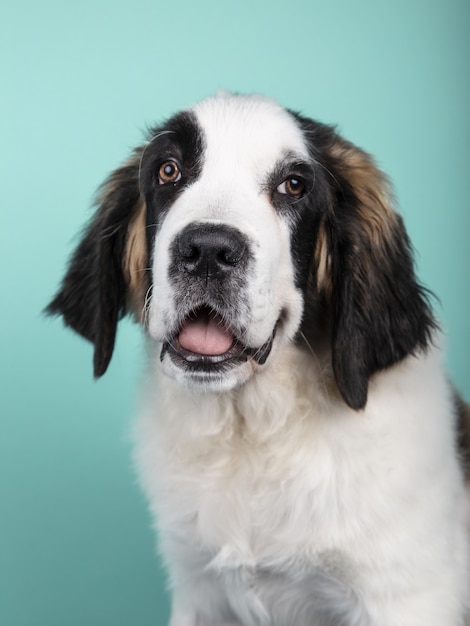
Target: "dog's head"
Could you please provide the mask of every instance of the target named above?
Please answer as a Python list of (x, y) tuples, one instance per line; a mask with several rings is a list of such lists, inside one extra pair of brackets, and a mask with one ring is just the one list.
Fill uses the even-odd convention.
[(63, 315), (65, 323), (95, 344), (94, 369), (97, 376), (103, 375), (111, 359), (118, 319), (130, 311), (142, 322), (151, 341), (160, 342), (163, 371), (183, 384), (201, 390), (226, 391), (242, 383), (271, 361), (287, 342), (308, 340), (312, 349), (328, 351), (338, 388), (348, 405), (358, 410), (366, 404), (369, 377), (413, 352), (426, 347), (434, 322), (423, 290), (415, 279), (409, 241), (400, 218), (393, 210), (387, 181), (367, 154), (341, 138), (334, 129), (294, 114), (265, 98), (223, 95), (206, 100), (150, 132), (148, 142), (135, 150), (127, 164), (116, 170), (101, 187), (95, 214), (73, 256), (59, 292), (48, 307), (48, 313)]

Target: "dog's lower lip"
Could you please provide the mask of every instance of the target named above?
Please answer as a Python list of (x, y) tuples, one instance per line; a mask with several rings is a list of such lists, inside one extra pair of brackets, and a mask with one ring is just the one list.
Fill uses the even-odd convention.
[(170, 341), (166, 342), (165, 346), (168, 351), (180, 357), (189, 363), (197, 365), (216, 365), (234, 359), (246, 359), (248, 355), (244, 355), (245, 351), (242, 345), (235, 340), (229, 350), (221, 354), (212, 355), (193, 352), (182, 347), (176, 336)]

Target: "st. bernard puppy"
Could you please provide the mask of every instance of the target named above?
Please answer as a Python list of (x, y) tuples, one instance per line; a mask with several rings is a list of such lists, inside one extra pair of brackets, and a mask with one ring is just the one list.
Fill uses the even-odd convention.
[(131, 312), (144, 328), (149, 354), (140, 419), (136, 427), (136, 465), (154, 517), (173, 595), (172, 626), (462, 626), (468, 618), (470, 598), (469, 412), (448, 381), (442, 365), (441, 340), (426, 292), (415, 277), (409, 239), (395, 210), (388, 182), (367, 153), (340, 137), (334, 129), (292, 112), (265, 98), (220, 94), (178, 114), (150, 132), (148, 140), (101, 187), (96, 212), (73, 256), (59, 291), (47, 309), (94, 344), (94, 374), (101, 377), (111, 360), (118, 319)]

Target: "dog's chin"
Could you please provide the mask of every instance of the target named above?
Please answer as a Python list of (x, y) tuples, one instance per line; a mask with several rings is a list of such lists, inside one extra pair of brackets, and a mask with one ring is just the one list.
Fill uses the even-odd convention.
[(161, 356), (163, 371), (166, 375), (173, 379), (181, 386), (196, 392), (207, 393), (213, 392), (220, 393), (229, 391), (243, 384), (249, 380), (256, 370), (257, 365), (250, 360), (242, 362), (233, 362), (221, 364), (210, 369), (196, 368), (181, 361), (167, 351), (163, 347)]
[(263, 344), (253, 347), (244, 344), (235, 331), (226, 324), (220, 315), (205, 307), (201, 307), (185, 318), (171, 338), (163, 342), (160, 357), (164, 372), (180, 384), (190, 389), (205, 392), (219, 392), (228, 391), (247, 381), (257, 369), (266, 363), (270, 355), (276, 335), (278, 324), (274, 327), (270, 336)]

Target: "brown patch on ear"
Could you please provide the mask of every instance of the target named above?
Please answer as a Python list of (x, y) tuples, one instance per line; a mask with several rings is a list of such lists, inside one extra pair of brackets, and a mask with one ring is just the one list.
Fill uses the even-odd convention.
[(314, 265), (313, 272), (316, 273), (316, 285), (317, 289), (325, 293), (327, 297), (331, 296), (332, 287), (331, 272), (331, 258), (329, 251), (328, 241), (324, 223), (322, 223), (319, 228), (314, 255)]
[(458, 393), (454, 391), (454, 401), (457, 418), (457, 442), (460, 455), (466, 480), (470, 487), (470, 405), (465, 403)]
[(331, 149), (331, 156), (335, 159), (338, 172), (346, 179), (351, 186), (358, 201), (356, 207), (358, 216), (361, 220), (361, 226), (367, 230), (368, 239), (376, 250), (381, 250), (385, 241), (392, 241), (398, 222), (398, 217), (393, 209), (394, 199), (389, 179), (378, 167), (372, 157), (364, 151), (343, 139), (339, 137)]
[[(352, 245), (355, 254), (361, 254), (362, 264), (369, 266), (365, 274), (372, 275), (374, 263), (385, 261), (395, 238), (397, 230), (401, 230), (401, 220), (393, 209), (394, 199), (389, 180), (385, 174), (379, 169), (371, 156), (351, 143), (336, 135), (334, 140), (328, 151), (333, 163), (333, 175), (341, 196), (342, 188), (341, 181), (345, 181), (355, 195), (354, 208), (357, 227), (362, 233)], [(311, 273), (316, 276), (316, 287), (329, 298), (333, 289), (331, 243), (328, 239), (326, 222), (324, 219), (319, 227), (314, 256), (314, 266)], [(360, 244), (368, 242), (365, 248)]]
[(145, 302), (148, 286), (147, 268), (148, 262), (148, 256), (146, 234), (146, 207), (144, 199), (141, 198), (137, 209), (128, 227), (127, 241), (123, 259), (123, 271), (124, 277), (127, 287), (127, 294), (126, 309), (132, 313), (137, 322), (143, 322)]

